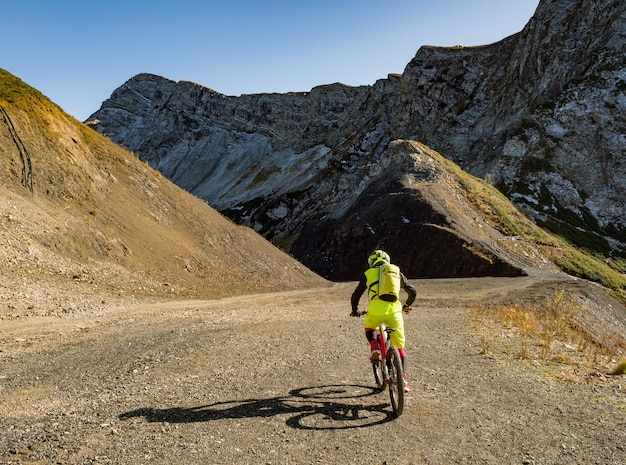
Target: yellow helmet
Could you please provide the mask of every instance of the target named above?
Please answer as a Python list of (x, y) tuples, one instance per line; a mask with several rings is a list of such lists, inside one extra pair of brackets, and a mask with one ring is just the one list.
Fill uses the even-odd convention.
[(368, 258), (368, 264), (369, 268), (380, 265), (381, 262), (390, 263), (390, 257), (384, 250), (376, 249)]

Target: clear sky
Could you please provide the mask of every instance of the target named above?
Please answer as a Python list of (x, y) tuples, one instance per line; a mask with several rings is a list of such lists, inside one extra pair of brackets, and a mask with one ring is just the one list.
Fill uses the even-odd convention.
[(401, 73), (421, 46), (483, 45), (495, 42), (522, 30), (537, 8), (539, 0), (222, 0), (99, 0), (15, 0), (3, 2), (0, 8), (0, 66), (37, 89), (79, 120), (86, 120), (114, 90), (136, 74), (148, 72), (174, 80), (192, 81), (227, 95), (273, 92), (307, 91), (316, 86), (338, 82), (353, 86), (370, 85), (392, 73)]

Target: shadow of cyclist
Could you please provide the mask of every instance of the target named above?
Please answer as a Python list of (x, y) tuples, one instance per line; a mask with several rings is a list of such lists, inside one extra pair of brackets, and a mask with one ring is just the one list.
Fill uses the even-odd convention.
[[(148, 422), (179, 423), (207, 422), (227, 419), (262, 418), (280, 415), (289, 415), (285, 423), (290, 427), (300, 429), (343, 429), (369, 427), (393, 420), (395, 416), (388, 408), (388, 403), (374, 405), (354, 402), (354, 399), (373, 395), (378, 392), (375, 388), (359, 386), (332, 385), (296, 389), (289, 392), (289, 395), (262, 399), (253, 399), (226, 401), (195, 407), (176, 407), (160, 409), (146, 407), (120, 414), (119, 418), (123, 420), (135, 417), (144, 417)], [(365, 389), (365, 393), (351, 394), (350, 389), (359, 391)]]

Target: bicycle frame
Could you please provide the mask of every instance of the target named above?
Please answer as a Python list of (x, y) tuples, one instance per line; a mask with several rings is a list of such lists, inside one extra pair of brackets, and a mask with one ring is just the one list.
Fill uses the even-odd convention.
[(377, 340), (378, 340), (381, 352), (381, 359), (386, 361), (387, 354), (390, 344), (390, 340), (388, 332), (395, 331), (391, 328), (388, 329), (384, 323), (377, 328)]

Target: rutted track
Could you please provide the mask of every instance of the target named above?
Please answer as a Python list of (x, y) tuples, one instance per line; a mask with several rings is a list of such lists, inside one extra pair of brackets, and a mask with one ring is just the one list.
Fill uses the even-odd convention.
[(20, 156), (21, 168), (21, 184), (32, 193), (33, 191), (33, 174), (31, 157), (26, 147), (17, 132), (6, 110), (3, 106), (0, 106), (0, 113), (6, 125), (10, 135), (16, 146)]

